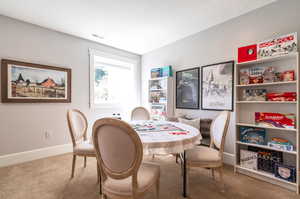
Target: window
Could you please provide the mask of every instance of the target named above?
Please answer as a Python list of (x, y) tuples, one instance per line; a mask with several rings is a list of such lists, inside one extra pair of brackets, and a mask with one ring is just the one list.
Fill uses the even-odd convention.
[(92, 108), (131, 108), (137, 104), (137, 78), (137, 65), (138, 61), (101, 52), (90, 49), (90, 104)]

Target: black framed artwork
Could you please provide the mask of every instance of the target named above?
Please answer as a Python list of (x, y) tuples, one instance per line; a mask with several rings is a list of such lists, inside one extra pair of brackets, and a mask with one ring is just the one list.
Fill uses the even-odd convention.
[(234, 83), (234, 61), (225, 62), (219, 63), (203, 66), (201, 68), (201, 110), (211, 110), (222, 111), (224, 110), (233, 111), (234, 97), (234, 91), (233, 87)]
[(200, 71), (198, 66), (197, 68), (193, 68), (180, 71), (176, 71), (176, 108), (181, 109), (199, 109), (199, 95), (200, 85), (199, 87), (200, 81), (199, 83)]

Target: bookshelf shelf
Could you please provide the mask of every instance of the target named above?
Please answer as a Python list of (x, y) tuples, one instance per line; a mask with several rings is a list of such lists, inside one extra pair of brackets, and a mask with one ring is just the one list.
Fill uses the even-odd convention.
[(240, 85), (236, 85), (236, 87), (251, 87), (266, 86), (270, 86), (279, 85), (294, 84), (296, 85), (297, 81), (287, 81), (283, 82), (279, 82), (265, 83), (254, 84)]
[[(300, 165), (299, 148), (300, 144), (299, 127), (300, 123), (299, 118), (299, 94), (300, 90), (298, 81), (300, 76), (299, 69), (299, 57), (298, 53), (291, 53), (289, 54), (252, 61), (237, 64), (235, 76), (235, 89), (236, 95), (235, 99), (236, 111), (236, 131), (235, 154), (235, 172), (241, 173), (253, 177), (263, 180), (270, 183), (278, 185), (291, 190), (296, 191), (299, 195), (300, 187)], [(296, 167), (296, 177), (297, 181), (294, 183), (275, 177), (273, 174), (262, 171), (245, 168), (240, 166), (240, 149), (246, 149), (251, 146), (262, 150), (266, 149), (281, 152), (283, 156), (283, 164), (292, 165)], [(245, 70), (245, 69), (258, 66), (263, 67), (275, 66), (280, 71), (293, 70), (295, 71), (296, 81), (291, 81), (277, 82), (267, 83), (240, 85), (239, 78), (240, 70)], [(285, 138), (292, 142), (296, 150), (294, 151), (289, 151), (277, 149), (266, 145), (262, 145), (242, 142), (240, 140), (240, 127), (250, 127), (266, 129), (266, 138), (268, 142), (273, 136)], [(254, 124), (254, 116), (255, 112), (286, 113), (293, 113), (296, 117), (296, 124), (297, 128), (294, 129), (290, 128), (282, 128), (263, 126)], [(246, 89), (265, 89), (269, 92), (297, 92), (297, 101), (242, 101), (241, 97)]]
[(278, 151), (286, 153), (288, 153), (296, 155), (298, 153), (295, 151), (290, 151), (282, 150), (267, 146), (268, 145), (263, 145), (248, 143), (243, 142), (239, 141), (237, 141), (237, 144), (242, 145), (249, 146), (253, 146), (259, 148), (267, 149), (271, 150)]
[(287, 54), (271, 57), (257, 60), (253, 61), (244, 62), (242, 63), (238, 63), (237, 66), (248, 66), (260, 64), (265, 63), (270, 63), (274, 62), (279, 61), (290, 59), (294, 59), (297, 58), (298, 54), (299, 53), (291, 53)]
[(255, 170), (247, 168), (241, 167), (240, 165), (236, 165), (237, 169), (247, 171), (252, 173), (255, 174), (259, 175), (263, 177), (266, 177), (275, 181), (276, 181), (290, 185), (296, 187), (297, 185), (297, 183), (290, 182), (276, 177), (274, 175), (270, 173), (258, 170)]
[(295, 101), (238, 101), (235, 103), (240, 104), (297, 104), (297, 102)]
[(273, 127), (269, 127), (252, 124), (246, 123), (236, 123), (237, 127), (238, 126), (253, 127), (258, 128), (271, 129), (285, 131), (292, 131), (296, 132), (298, 130), (296, 129), (283, 128)]

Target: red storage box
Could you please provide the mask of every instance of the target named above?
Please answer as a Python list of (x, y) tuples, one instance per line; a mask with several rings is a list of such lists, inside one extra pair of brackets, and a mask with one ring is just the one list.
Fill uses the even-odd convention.
[(267, 93), (266, 96), (267, 97), (267, 101), (296, 101), (296, 92), (285, 92), (283, 93)]
[(268, 127), (272, 127), (285, 128), (294, 129), (295, 127), (295, 121), (296, 119), (295, 114), (287, 114), (275, 113), (259, 112), (255, 112), (255, 121), (256, 125), (259, 125)]
[(246, 62), (248, 61), (252, 61), (257, 59), (257, 44), (253, 44), (255, 45), (251, 45), (238, 48), (238, 63)]

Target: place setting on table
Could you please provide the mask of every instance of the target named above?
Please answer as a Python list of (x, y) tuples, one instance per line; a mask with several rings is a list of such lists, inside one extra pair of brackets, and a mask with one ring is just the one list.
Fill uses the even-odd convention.
[[(202, 137), (198, 129), (185, 124), (173, 122), (163, 121), (141, 120), (136, 121), (130, 121), (129, 123), (132, 127), (138, 134), (143, 144), (144, 148), (144, 154), (169, 154), (182, 153), (186, 149), (194, 146), (195, 145), (199, 144)], [(188, 145), (194, 145), (189, 147)]]

